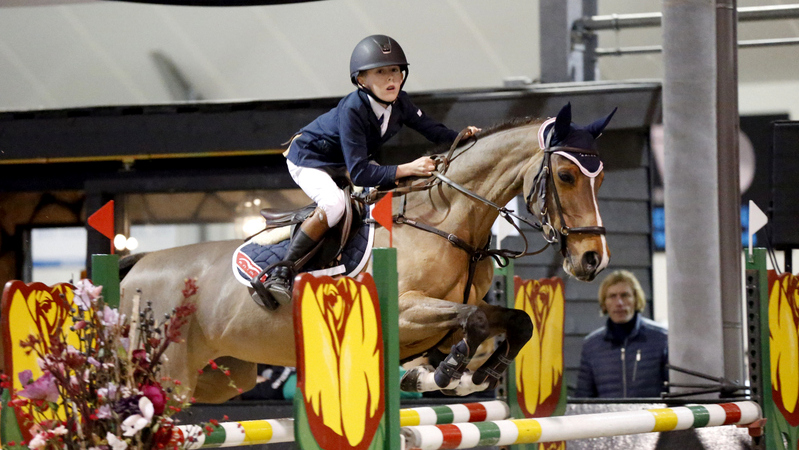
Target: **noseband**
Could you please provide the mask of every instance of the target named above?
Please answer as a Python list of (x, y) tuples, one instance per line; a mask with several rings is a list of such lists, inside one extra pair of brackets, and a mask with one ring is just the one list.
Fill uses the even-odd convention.
[[(574, 233), (587, 234), (606, 235), (606, 230), (604, 226), (570, 227), (566, 225), (560, 198), (553, 177), (553, 172), (551, 158), (552, 153), (559, 151), (574, 153), (580, 153), (598, 156), (598, 151), (571, 147), (548, 147), (543, 150), (544, 154), (541, 165), (534, 179), (532, 187), (525, 200), (528, 212), (538, 217), (532, 206), (537, 205), (540, 212), (540, 230), (545, 240), (551, 244), (560, 242), (561, 252), (565, 251), (567, 236)], [(553, 225), (547, 203), (547, 196), (550, 189), (551, 189), (561, 226), (557, 228)]]

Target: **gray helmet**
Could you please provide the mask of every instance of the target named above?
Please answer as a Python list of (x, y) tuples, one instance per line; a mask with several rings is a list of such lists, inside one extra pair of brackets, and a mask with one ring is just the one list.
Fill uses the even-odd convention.
[(352, 53), (350, 63), (350, 70), (351, 82), (357, 86), (357, 77), (360, 71), (381, 67), (393, 65), (399, 65), (401, 69), (406, 72), (405, 79), (407, 79), (408, 64), (404, 52), (399, 44), (395, 40), (388, 36), (382, 35), (373, 35), (365, 38), (358, 43)]

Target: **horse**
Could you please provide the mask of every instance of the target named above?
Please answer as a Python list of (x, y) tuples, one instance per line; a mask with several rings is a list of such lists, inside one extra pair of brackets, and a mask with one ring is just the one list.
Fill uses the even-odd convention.
[[(448, 156), (438, 155), (440, 179), (448, 182), (432, 183), (429, 189), (409, 192), (392, 200), (395, 211), (392, 246), (396, 248), (399, 279), (399, 328), (400, 358), (405, 361), (434, 350), (449, 354), (436, 368), (421, 366), (402, 379), (402, 389), (416, 391), (443, 390), (460, 394), (491, 387), (532, 335), (533, 325), (526, 312), (487, 304), (483, 299), (493, 280), (492, 254), (496, 259), (524, 254), (488, 250), (492, 225), (499, 216), (515, 215), (501, 206), (523, 192), (527, 210), (534, 215), (547, 243), (559, 243), (565, 272), (582, 281), (591, 281), (607, 266), (610, 255), (596, 197), (605, 174), (594, 143), (615, 112), (583, 128), (572, 123), (569, 103), (552, 120), (531, 119), (517, 120), (483, 131)], [(196, 310), (182, 332), (183, 342), (171, 345), (164, 368), (166, 375), (182, 381), (197, 402), (220, 403), (239, 394), (229, 381), (245, 391), (255, 385), (257, 363), (296, 366), (292, 309), (288, 304), (271, 311), (253, 302), (247, 288), (233, 278), (230, 259), (240, 240), (199, 243), (145, 254), (137, 259), (121, 282), (121, 310), (130, 314), (133, 296), (140, 290), (142, 299), (151, 299), (156, 318), (167, 314), (183, 300), (180, 294), (185, 278), (197, 278)], [(504, 333), (505, 339), (481, 367), (469, 374), (465, 368), (482, 342)], [(389, 247), (389, 232), (383, 227), (375, 228), (375, 246)], [(229, 375), (203, 369), (213, 360), (229, 369)]]

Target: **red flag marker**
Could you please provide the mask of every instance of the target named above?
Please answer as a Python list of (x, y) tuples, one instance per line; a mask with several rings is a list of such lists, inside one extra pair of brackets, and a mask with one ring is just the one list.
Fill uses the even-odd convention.
[(393, 224), (393, 209), (392, 207), (393, 193), (389, 192), (379, 201), (375, 204), (372, 212), (372, 216), (376, 222), (388, 230), (389, 234), (389, 246), (393, 247), (393, 234), (392, 230)]
[(90, 226), (111, 240), (111, 254), (114, 254), (114, 247), (113, 243), (114, 235), (114, 201), (111, 200), (90, 216), (89, 216), (87, 221), (89, 226)]

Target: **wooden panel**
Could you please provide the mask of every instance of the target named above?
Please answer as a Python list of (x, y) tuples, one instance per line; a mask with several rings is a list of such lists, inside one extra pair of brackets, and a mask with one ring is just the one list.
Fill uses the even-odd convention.
[(634, 267), (647, 268), (651, 266), (652, 262), (652, 256), (650, 246), (650, 234), (631, 234), (609, 233), (607, 236), (608, 243), (611, 253), (611, 257), (609, 269), (621, 267)]
[(600, 310), (598, 301), (594, 300), (580, 300), (576, 301), (566, 301), (566, 317), (564, 325), (564, 334), (585, 335), (605, 324), (606, 317), (600, 315)]
[(649, 207), (648, 203), (637, 201), (611, 200), (600, 200), (599, 205), (604, 224), (609, 233), (649, 233), (651, 229), (651, 221)]
[(644, 202), (649, 202), (649, 172), (647, 168), (641, 167), (617, 170), (608, 170), (606, 165), (605, 176), (599, 191), (599, 200), (613, 200), (638, 200)]
[[(579, 336), (573, 335), (566, 335), (564, 338), (564, 366), (568, 369), (579, 369), (580, 357), (584, 336), (580, 335)], [(576, 377), (573, 382), (576, 384)]]

